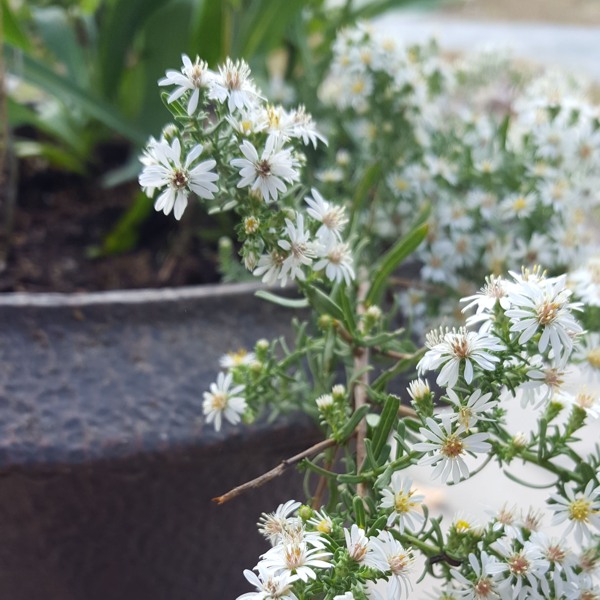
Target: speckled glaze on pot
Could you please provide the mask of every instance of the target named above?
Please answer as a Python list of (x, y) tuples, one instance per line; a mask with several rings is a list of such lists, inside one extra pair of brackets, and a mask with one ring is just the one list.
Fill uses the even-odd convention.
[(5, 295), (0, 298), (0, 521), (3, 533), (0, 548), (0, 595), (13, 600), (224, 600), (250, 590), (241, 570), (253, 567), (259, 554), (267, 549), (254, 526), (261, 510), (269, 510), (285, 499), (301, 496), (301, 483), (295, 472), (219, 508), (210, 499), (274, 466), (282, 459), (314, 443), (318, 435), (304, 419), (291, 419), (239, 428), (226, 427), (218, 434), (201, 423), (202, 393), (218, 373), (218, 357), (228, 350), (252, 346), (258, 337), (286, 335), (293, 312), (255, 298), (255, 287), (243, 285), (78, 295)]

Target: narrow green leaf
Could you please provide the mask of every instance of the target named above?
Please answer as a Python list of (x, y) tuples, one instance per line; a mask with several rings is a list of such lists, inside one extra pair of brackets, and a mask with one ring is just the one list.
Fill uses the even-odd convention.
[(343, 322), (344, 322), (344, 314), (342, 308), (320, 289), (313, 285), (311, 285), (306, 287), (306, 295), (310, 303), (319, 314), (327, 314)]
[(381, 163), (378, 162), (368, 167), (358, 184), (352, 200), (352, 209), (350, 213), (352, 216), (352, 220), (349, 227), (350, 231), (353, 231), (357, 224), (358, 215), (361, 214), (369, 196), (381, 177), (382, 171)]
[(370, 537), (375, 535), (385, 527), (387, 522), (387, 515), (381, 515), (373, 524), (369, 530), (368, 529), (367, 535)]
[(534, 489), (545, 489), (550, 488), (556, 486), (557, 480), (551, 481), (553, 482), (546, 484), (533, 484), (518, 477), (508, 471), (504, 468), (503, 472), (506, 476), (506, 477), (515, 482), (526, 487)]
[(54, 166), (75, 173), (84, 174), (86, 170), (85, 166), (73, 153), (66, 151), (55, 144), (40, 142), (32, 140), (15, 140), (14, 145), (16, 155), (20, 158), (27, 158), (36, 157), (45, 159)]
[(331, 472), (317, 465), (309, 459), (305, 459), (299, 464), (305, 467), (318, 474), (329, 479), (335, 479), (339, 476), (337, 473)]
[(254, 295), (258, 297), (283, 307), (297, 309), (305, 308), (308, 306), (308, 302), (306, 298), (293, 299), (289, 298), (282, 297), (272, 293), (265, 290), (258, 290)]
[(400, 404), (400, 398), (390, 393), (386, 400), (380, 418), (378, 425), (375, 429), (372, 436), (373, 453), (377, 462), (375, 466), (379, 466), (387, 460), (389, 453), (384, 452), (390, 432), (398, 420), (398, 411)]
[(336, 478), (342, 483), (353, 484), (357, 484), (363, 482), (365, 478), (360, 475), (346, 474), (341, 474)]
[(354, 512), (355, 522), (360, 528), (365, 529), (366, 525), (366, 516), (364, 504), (362, 499), (358, 496), (354, 496), (353, 501), (353, 506)]
[(377, 304), (389, 280), (389, 277), (405, 258), (411, 254), (420, 244), (424, 240), (428, 230), (428, 225), (422, 225), (415, 228), (393, 246), (383, 257), (376, 268), (373, 282), (367, 294), (366, 302), (368, 305)]
[(342, 310), (344, 324), (353, 335), (356, 331), (356, 315), (350, 299), (351, 289), (347, 286), (340, 284), (336, 298), (338, 304)]
[(538, 460), (542, 461), (545, 457), (546, 453), (546, 436), (547, 432), (548, 422), (545, 418), (540, 418), (538, 423), (539, 429), (538, 454)]
[(342, 443), (347, 440), (351, 436), (361, 420), (365, 417), (368, 412), (370, 408), (368, 405), (363, 405), (358, 408), (352, 415), (342, 429), (341, 429), (336, 437)]

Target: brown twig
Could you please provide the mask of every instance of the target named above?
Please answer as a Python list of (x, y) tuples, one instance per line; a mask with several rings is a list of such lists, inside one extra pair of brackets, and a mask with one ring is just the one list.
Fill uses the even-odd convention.
[(211, 499), (220, 505), (225, 503), (232, 499), (249, 490), (260, 487), (269, 481), (283, 474), (287, 468), (296, 464), (309, 457), (335, 445), (336, 441), (328, 438), (314, 445), (300, 453), (290, 458), (283, 460), (279, 465), (267, 472), (254, 479), (234, 488), (223, 495)]

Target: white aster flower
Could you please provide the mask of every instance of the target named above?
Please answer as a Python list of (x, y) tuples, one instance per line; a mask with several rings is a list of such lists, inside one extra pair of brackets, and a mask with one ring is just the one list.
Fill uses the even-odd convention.
[(344, 280), (348, 286), (354, 278), (355, 280), (355, 273), (352, 266), (353, 260), (348, 243), (338, 242), (334, 240), (330, 242), (327, 246), (320, 246), (318, 253), (319, 260), (314, 264), (314, 270), (319, 271), (325, 268), (325, 274), (330, 281), (339, 283)]
[(354, 595), (349, 591), (343, 594), (334, 596), (333, 600), (355, 600)]
[(247, 366), (251, 365), (255, 362), (256, 358), (255, 354), (242, 348), (235, 352), (229, 352), (222, 356), (219, 362), (221, 367), (225, 369), (231, 369), (240, 366)]
[(468, 452), (477, 453), (485, 453), (491, 449), (491, 445), (485, 441), (490, 435), (484, 432), (463, 436), (464, 429), (461, 425), (454, 431), (449, 415), (443, 415), (441, 425), (429, 416), (426, 420), (427, 428), (420, 428), (420, 433), (425, 437), (427, 441), (414, 444), (413, 448), (418, 451), (431, 452), (430, 456), (424, 455), (417, 464), (436, 466), (431, 476), (432, 480), (438, 477), (445, 483), (451, 474), (454, 485), (458, 483), (462, 477), (466, 479), (469, 475), (469, 470), (464, 458)]
[(457, 421), (467, 432), (476, 425), (479, 420), (488, 421), (492, 419), (482, 416), (486, 411), (490, 411), (496, 405), (496, 401), (490, 401), (492, 393), (482, 394), (480, 389), (475, 390), (469, 397), (464, 405), (456, 393), (452, 389), (448, 388), (446, 393), (450, 401), (454, 406), (454, 411), (451, 417), (451, 421)]
[(278, 574), (288, 572), (295, 575), (305, 583), (310, 579), (317, 579), (317, 575), (314, 569), (329, 569), (333, 565), (328, 561), (331, 556), (331, 553), (323, 551), (323, 548), (315, 547), (310, 548), (307, 542), (303, 541), (296, 541), (286, 544), (284, 540), (281, 544), (272, 548), (263, 555), (259, 565)]
[(504, 350), (505, 346), (495, 336), (482, 332), (477, 333), (461, 328), (457, 330), (449, 330), (429, 333), (426, 339), (426, 345), (429, 349), (420, 361), (417, 367), (420, 374), (426, 371), (442, 368), (436, 380), (439, 385), (446, 385), (451, 388), (456, 385), (462, 366), (464, 366), (463, 376), (467, 383), (472, 383), (474, 375), (474, 363), (484, 370), (494, 371), (500, 359), (490, 352)]
[(482, 321), (490, 321), (493, 317), (493, 312), (497, 303), (504, 311), (511, 307), (507, 295), (507, 283), (500, 277), (491, 275), (485, 278), (485, 284), (478, 293), (462, 298), (459, 302), (469, 302), (462, 310), (463, 313), (467, 312), (474, 307), (476, 308), (475, 314), (467, 319), (467, 325), (478, 323)]
[(494, 567), (498, 561), (483, 550), (479, 558), (473, 553), (469, 554), (468, 559), (474, 578), (468, 578), (463, 575), (456, 569), (450, 569), (454, 580), (460, 584), (462, 588), (458, 593), (460, 598), (464, 600), (497, 600), (501, 598), (501, 591), (498, 585), (497, 577)]
[(283, 537), (286, 530), (299, 522), (298, 517), (290, 517), (301, 505), (300, 501), (290, 500), (282, 504), (281, 503), (273, 513), (262, 513), (258, 523), (258, 527), (259, 531), (264, 537), (268, 539), (273, 546), (279, 543)]
[(495, 513), (492, 513), (494, 521), (492, 528), (493, 531), (498, 531), (502, 530), (505, 535), (512, 538), (521, 538), (521, 532), (518, 525), (518, 520), (517, 507), (515, 506), (510, 507), (505, 503), (500, 510)]
[(215, 75), (208, 67), (207, 62), (200, 60), (198, 56), (193, 64), (190, 59), (186, 54), (182, 54), (182, 61), (183, 65), (181, 71), (171, 70), (167, 70), (164, 78), (160, 79), (157, 85), (162, 86), (176, 85), (176, 88), (168, 97), (166, 102), (171, 103), (178, 99), (188, 92), (191, 92), (187, 105), (187, 112), (189, 116), (193, 115), (198, 107), (201, 91), (210, 89), (215, 79)]
[(564, 597), (566, 587), (576, 582), (576, 575), (574, 570), (577, 565), (577, 558), (569, 548), (565, 545), (564, 540), (550, 539), (545, 532), (536, 531), (531, 534), (529, 541), (532, 545), (538, 548), (541, 554), (548, 562), (550, 566), (551, 576), (551, 580), (554, 585), (555, 597)]
[(251, 110), (262, 97), (252, 81), (250, 69), (246, 62), (238, 59), (235, 63), (228, 57), (225, 64), (219, 68), (219, 75), (215, 78), (210, 95), (222, 103), (227, 100), (228, 104), (228, 109), (232, 113), (236, 110), (241, 111), (245, 109)]
[(381, 491), (382, 498), (380, 506), (383, 510), (392, 509), (387, 522), (388, 527), (392, 525), (397, 521), (401, 534), (405, 528), (413, 532), (418, 530), (422, 526), (424, 519), (421, 506), (425, 497), (421, 494), (417, 494), (417, 490), (412, 488), (413, 481), (409, 478), (403, 478), (401, 472), (394, 472), (392, 475), (390, 485)]
[(302, 268), (305, 266), (310, 266), (317, 253), (317, 246), (310, 239), (310, 233), (304, 227), (304, 218), (301, 213), (297, 213), (296, 220), (296, 224), (289, 219), (285, 218), (287, 239), (280, 239), (277, 244), (288, 253), (282, 264), (281, 277), (284, 278), (298, 279), (302, 281), (306, 278)]
[(305, 145), (312, 144), (315, 149), (319, 140), (327, 146), (327, 141), (325, 137), (318, 132), (311, 115), (307, 113), (304, 106), (299, 106), (296, 110), (291, 113), (292, 132), (291, 133), (292, 137), (296, 137), (301, 139)]
[(320, 511), (314, 511), (313, 516), (309, 519), (307, 523), (313, 527), (318, 533), (330, 534), (333, 529), (333, 522), (331, 518), (322, 510)]
[(580, 365), (583, 371), (593, 380), (600, 380), (600, 333), (596, 332), (589, 332), (579, 338), (579, 343), (576, 347), (572, 356), (572, 360)]
[(555, 502), (551, 507), (554, 511), (553, 526), (568, 521), (569, 525), (564, 533), (565, 537), (573, 530), (577, 544), (582, 544), (583, 540), (591, 541), (594, 535), (592, 529), (600, 530), (600, 486), (594, 487), (594, 481), (590, 480), (582, 492), (575, 493), (572, 487), (565, 486), (564, 491), (565, 497), (553, 493), (550, 498)]
[(351, 529), (344, 528), (344, 534), (347, 548), (350, 558), (357, 563), (370, 567), (380, 571), (386, 571), (388, 567), (387, 559), (381, 552), (380, 547), (370, 538), (365, 534), (364, 530), (359, 527), (355, 524), (352, 524)]
[(256, 591), (243, 594), (236, 599), (239, 600), (299, 600), (292, 590), (292, 585), (299, 578), (286, 572), (277, 575), (257, 565), (258, 575), (248, 569), (244, 570), (244, 575), (250, 584), (256, 587)]
[(223, 417), (232, 424), (235, 425), (241, 421), (241, 416), (246, 409), (246, 400), (242, 397), (236, 395), (241, 393), (244, 389), (244, 385), (238, 385), (232, 388), (232, 373), (226, 374), (222, 372), (218, 374), (217, 382), (210, 384), (210, 392), (204, 392), (203, 411), (207, 424), (214, 421), (214, 425), (216, 432), (220, 430)]
[(531, 360), (531, 367), (526, 374), (528, 380), (521, 384), (517, 389), (522, 392), (521, 404), (524, 408), (531, 403), (534, 408), (538, 408), (550, 400), (556, 394), (560, 392), (569, 371), (561, 368), (545, 365), (540, 356), (534, 356)]
[(581, 333), (583, 329), (573, 316), (571, 310), (580, 310), (581, 304), (570, 302), (571, 291), (566, 288), (566, 275), (557, 278), (538, 281), (522, 281), (511, 287), (509, 294), (511, 308), (504, 313), (511, 319), (511, 332), (518, 334), (518, 340), (520, 344), (525, 344), (539, 332), (541, 333), (538, 343), (539, 352), (544, 352), (550, 346), (553, 352), (555, 361), (566, 361), (572, 350), (574, 336)]
[(531, 598), (539, 598), (538, 589), (539, 584), (547, 583), (544, 576), (549, 567), (548, 561), (544, 559), (540, 549), (533, 545), (526, 543), (522, 549), (516, 549), (505, 540), (501, 539), (491, 545), (505, 560), (488, 565), (488, 572), (497, 575), (500, 587), (504, 588), (502, 596), (514, 600), (525, 600)]
[(282, 288), (287, 282), (287, 275), (282, 272), (284, 262), (286, 255), (276, 250), (273, 250), (268, 254), (260, 256), (257, 265), (252, 274), (259, 277), (262, 276), (262, 281), (270, 285), (274, 285), (280, 279)]
[(412, 552), (412, 548), (406, 548), (397, 540), (393, 536), (389, 531), (382, 531), (377, 538), (373, 538), (373, 542), (385, 558), (387, 565), (386, 571), (391, 571), (390, 588), (388, 598), (400, 599), (404, 594), (407, 598), (412, 588), (410, 576), (414, 561), (414, 557)]
[(580, 387), (576, 394), (572, 394), (565, 392), (563, 392), (556, 397), (556, 400), (569, 406), (578, 408), (585, 411), (587, 418), (593, 420), (600, 418), (600, 399), (597, 394), (589, 390), (585, 385)]
[(216, 164), (215, 160), (210, 159), (199, 163), (193, 166), (203, 151), (203, 146), (199, 144), (193, 147), (187, 155), (183, 163), (181, 157), (182, 150), (179, 138), (175, 138), (170, 146), (167, 141), (159, 142), (153, 146), (153, 155), (157, 160), (157, 164), (146, 165), (139, 177), (139, 183), (144, 188), (165, 189), (158, 197), (155, 202), (155, 209), (167, 215), (173, 210), (176, 220), (180, 219), (188, 203), (188, 197), (191, 191), (201, 198), (212, 199), (218, 189), (214, 182), (218, 179), (218, 175), (212, 171)]
[(244, 140), (240, 146), (241, 151), (245, 158), (232, 159), (230, 164), (239, 170), (241, 178), (237, 185), (238, 189), (250, 186), (252, 191), (259, 191), (266, 202), (276, 201), (280, 193), (284, 193), (287, 189), (286, 182), (291, 183), (299, 179), (299, 173), (294, 167), (294, 161), (289, 149), (282, 149), (275, 143), (273, 138), (269, 138), (260, 158), (256, 149), (250, 141)]
[(316, 235), (320, 242), (325, 245), (329, 244), (330, 242), (341, 241), (341, 233), (348, 222), (343, 206), (336, 206), (325, 200), (321, 194), (314, 188), (311, 189), (312, 196), (306, 196), (305, 201), (309, 206), (307, 213), (314, 219), (322, 224), (317, 231)]

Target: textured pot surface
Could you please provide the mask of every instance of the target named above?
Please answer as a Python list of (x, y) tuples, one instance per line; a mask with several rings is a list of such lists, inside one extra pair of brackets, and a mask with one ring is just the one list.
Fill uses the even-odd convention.
[(275, 508), (278, 502), (300, 495), (301, 482), (294, 473), (219, 508), (210, 499), (276, 465), (280, 460), (313, 443), (316, 433), (305, 421), (282, 421), (271, 427), (261, 422), (251, 427), (233, 428), (227, 426), (218, 434), (202, 423), (202, 393), (217, 376), (219, 356), (227, 351), (252, 346), (257, 338), (288, 334), (292, 312), (254, 298), (252, 286), (222, 286), (217, 289), (206, 288), (61, 296), (4, 295), (0, 300), (0, 320), (3, 334), (0, 345), (0, 519), (3, 525), (3, 542), (0, 546), (0, 593), (11, 600), (201, 599), (228, 599), (250, 589), (242, 575), (266, 548), (254, 525), (261, 511)]

